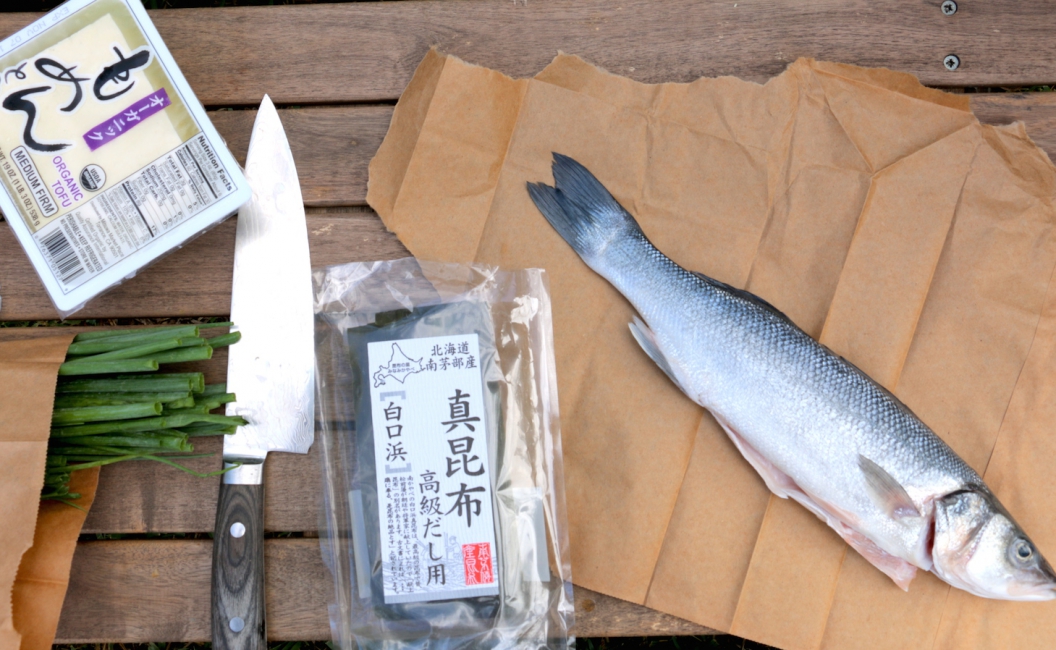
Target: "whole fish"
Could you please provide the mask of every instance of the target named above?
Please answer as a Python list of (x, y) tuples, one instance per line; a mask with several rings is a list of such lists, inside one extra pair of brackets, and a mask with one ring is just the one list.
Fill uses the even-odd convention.
[(782, 313), (757, 296), (678, 266), (650, 243), (634, 219), (587, 169), (569, 157), (554, 154), (553, 173), (556, 187), (529, 182), (528, 193), (546, 219), (592, 269), (616, 287), (642, 315), (629, 325), (633, 336), (647, 354), (693, 401), (708, 409), (775, 495), (796, 500), (832, 527), (847, 543), (905, 590), (919, 569), (930, 570), (949, 584), (983, 597), (1013, 600), (1047, 600), (1056, 598), (1056, 573), (976, 472), (899, 400), (850, 363), (811, 338)]

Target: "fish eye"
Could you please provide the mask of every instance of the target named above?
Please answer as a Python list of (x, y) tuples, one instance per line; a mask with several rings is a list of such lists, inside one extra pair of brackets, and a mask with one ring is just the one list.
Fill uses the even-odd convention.
[(1022, 561), (1028, 561), (1033, 555), (1033, 550), (1029, 542), (1023, 539), (1015, 541), (1014, 550), (1016, 558)]

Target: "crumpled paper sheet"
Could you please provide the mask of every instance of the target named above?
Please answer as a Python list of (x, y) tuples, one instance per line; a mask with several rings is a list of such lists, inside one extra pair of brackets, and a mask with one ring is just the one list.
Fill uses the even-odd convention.
[[(0, 650), (43, 650), (51, 647), (64, 599), (76, 542), (87, 513), (59, 502), (40, 502), (58, 367), (64, 360), (72, 335), (0, 343), (0, 492), (4, 497), (0, 502), (0, 624)], [(71, 478), (71, 491), (83, 495), (75, 503), (86, 510), (93, 501), (99, 469), (75, 472)]]
[(921, 572), (905, 594), (800, 505), (773, 497), (709, 414), (686, 398), (639, 349), (627, 329), (633, 309), (608, 283), (588, 269), (542, 218), (525, 192), (526, 181), (551, 182), (551, 151), (567, 154), (584, 163), (637, 218), (648, 237), (679, 264), (763, 296), (811, 334), (892, 390), (979, 472), (1047, 555), (1056, 560), (1056, 379), (1056, 287), (1049, 287), (1056, 260), (1056, 170), (1019, 125), (982, 126), (970, 112), (967, 98), (924, 88), (911, 75), (801, 59), (763, 86), (729, 77), (650, 86), (606, 73), (574, 57), (561, 55), (533, 79), (518, 80), (432, 52), (426, 56), (396, 108), (388, 135), (370, 167), (368, 201), (414, 255), (425, 259), (546, 268), (551, 282), (574, 576), (576, 584), (784, 649), (1056, 647), (1056, 603), (1011, 603), (980, 599)]

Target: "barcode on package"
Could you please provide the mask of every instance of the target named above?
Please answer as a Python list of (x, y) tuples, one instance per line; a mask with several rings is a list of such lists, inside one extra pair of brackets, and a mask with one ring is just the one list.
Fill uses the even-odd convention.
[(234, 191), (235, 187), (229, 174), (220, 164), (217, 156), (203, 135), (199, 135), (155, 161), (44, 227), (34, 236), (48, 260), (64, 295), (153, 241)]
[(47, 255), (50, 263), (60, 281), (65, 285), (84, 274), (85, 270), (81, 261), (65, 234), (60, 229), (42, 239), (41, 244)]

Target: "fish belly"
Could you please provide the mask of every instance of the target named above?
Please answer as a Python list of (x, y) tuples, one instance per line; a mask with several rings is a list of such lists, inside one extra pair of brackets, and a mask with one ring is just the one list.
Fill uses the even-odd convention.
[(797, 482), (771, 462), (728, 425), (721, 416), (713, 414), (736, 447), (753, 468), (758, 472), (771, 492), (781, 498), (791, 498), (802, 505), (830, 527), (849, 545), (873, 565), (888, 576), (902, 589), (908, 591), (908, 586), (914, 578), (918, 567), (902, 558), (886, 551), (858, 529), (864, 518), (854, 514), (807, 492)]

